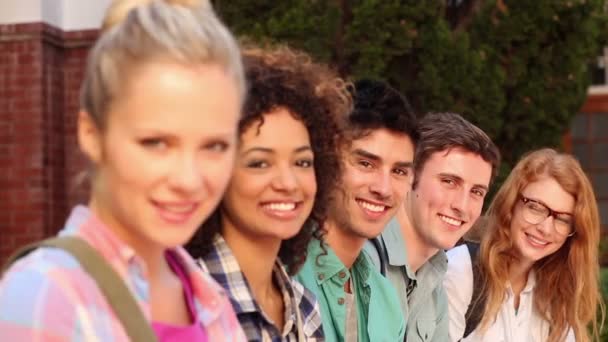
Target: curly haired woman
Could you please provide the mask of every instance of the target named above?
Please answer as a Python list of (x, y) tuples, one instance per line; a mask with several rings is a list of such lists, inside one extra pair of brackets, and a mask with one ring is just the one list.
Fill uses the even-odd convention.
[(244, 50), (244, 60), (249, 91), (244, 110), (244, 117), (240, 122), (240, 138), (236, 164), (228, 189), (215, 215), (203, 225), (188, 249), (228, 292), (240, 322), (250, 340), (312, 341), (322, 339), (323, 335), (318, 305), (312, 294), (290, 278), (304, 262), (308, 243), (325, 215), (329, 194), (333, 188), (339, 171), (337, 147), (341, 118), (348, 113), (351, 101), (345, 83), (326, 67), (312, 62), (308, 56), (285, 47), (264, 49), (252, 48)]

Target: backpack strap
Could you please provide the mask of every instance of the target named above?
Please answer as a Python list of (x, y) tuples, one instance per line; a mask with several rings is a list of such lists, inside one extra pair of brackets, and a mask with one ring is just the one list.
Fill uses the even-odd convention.
[(94, 279), (98, 287), (112, 308), (115, 314), (123, 326), (131, 341), (142, 342), (157, 341), (156, 335), (148, 321), (141, 310), (132, 293), (118, 274), (104, 259), (100, 254), (81, 238), (69, 236), (52, 238), (28, 245), (20, 249), (10, 257), (3, 267), (2, 271), (3, 275), (14, 262), (40, 247), (59, 248), (71, 254), (88, 274)]
[(487, 298), (483, 292), (483, 281), (481, 271), (480, 273), (478, 258), (480, 244), (474, 242), (466, 241), (465, 243), (469, 252), (472, 266), (473, 280), (472, 298), (465, 315), (465, 319), (466, 323), (463, 338), (465, 338), (475, 330), (481, 321), (485, 309)]
[(386, 270), (388, 262), (388, 260), (387, 253), (382, 241), (381, 242), (380, 236), (377, 237), (369, 239), (377, 253), (379, 262), (380, 262), (380, 270), (379, 270), (382, 275), (382, 276), (386, 276)]

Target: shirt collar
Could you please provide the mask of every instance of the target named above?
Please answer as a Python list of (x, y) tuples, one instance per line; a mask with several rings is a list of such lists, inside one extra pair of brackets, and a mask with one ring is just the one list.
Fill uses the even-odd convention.
[[(95, 215), (87, 206), (78, 205), (73, 209), (60, 235), (78, 236), (86, 241), (111, 264), (116, 271), (125, 279), (141, 278), (145, 283), (141, 287), (135, 286), (139, 299), (147, 301), (149, 296), (147, 284), (146, 267), (144, 262), (129, 245), (124, 242), (103, 223)], [(223, 314), (225, 309), (222, 305), (225, 301), (226, 293), (209, 276), (203, 273), (186, 251), (179, 247), (171, 250), (174, 254), (190, 280), (194, 294), (196, 310), (200, 321), (207, 325)], [(144, 308), (149, 316), (148, 303), (144, 303)]]
[(426, 264), (431, 265), (435, 270), (435, 271), (443, 277), (443, 274), (445, 274), (447, 270), (448, 260), (445, 251), (440, 249), (439, 251), (428, 260)]
[[(536, 277), (534, 269), (531, 269), (529, 273), (526, 283), (521, 293), (532, 293), (535, 287), (536, 283)], [(511, 281), (507, 281), (507, 288), (510, 294), (513, 294), (512, 286), (510, 282)]]
[(72, 211), (66, 223), (65, 227), (60, 233), (60, 235), (75, 235), (82, 238), (95, 248), (102, 256), (112, 264), (116, 265), (117, 263), (126, 265), (137, 264), (144, 272), (145, 266), (143, 261), (139, 259), (134, 249), (124, 242), (96, 217), (94, 213), (87, 207), (82, 205), (78, 205)]
[(228, 303), (227, 299), (227, 295), (223, 288), (217, 284), (209, 274), (203, 273), (195, 262), (185, 249), (179, 247), (174, 250), (178, 260), (182, 265), (191, 282), (192, 288), (196, 299), (195, 302), (196, 310), (199, 316), (199, 320), (206, 326), (210, 324), (225, 313), (226, 308), (221, 305)]
[[(244, 313), (259, 312), (263, 314), (261, 309), (256, 302), (247, 280), (241, 270), (237, 260), (224, 238), (219, 234), (215, 234), (213, 241), (211, 251), (203, 257), (201, 266), (208, 271), (213, 278), (227, 291), (229, 297), (237, 314)], [(273, 268), (273, 276), (278, 282), (283, 295), (284, 302), (286, 306), (285, 312), (290, 313), (297, 307), (293, 301), (295, 297), (290, 278), (281, 262), (277, 260)], [(289, 313), (289, 317), (294, 316)]]
[[(405, 267), (407, 277), (416, 281), (416, 273), (412, 271), (409, 265), (407, 257), (407, 247), (404, 240), (399, 223), (396, 217), (393, 217), (386, 226), (382, 234), (382, 238), (387, 252), (388, 262), (391, 266)], [(431, 267), (435, 272), (441, 276), (447, 271), (447, 257), (444, 250), (440, 250), (423, 264), (420, 269)]]
[(405, 246), (405, 242), (402, 236), (400, 226), (396, 217), (393, 217), (389, 222), (382, 233), (382, 238), (385, 245), (388, 257), (388, 261), (390, 265), (395, 266), (405, 266), (408, 264), (407, 259), (407, 251)]
[(523, 292), (531, 292), (534, 290), (536, 283), (536, 277), (534, 269), (532, 269), (529, 274), (528, 277), (526, 285), (523, 290)]
[[(337, 256), (329, 245), (323, 241), (313, 238), (309, 244), (308, 249), (308, 258), (313, 258), (312, 263), (316, 278), (317, 285), (321, 285), (330, 279), (331, 279), (337, 275), (345, 281), (349, 278), (349, 271), (347, 268)], [(358, 278), (365, 282), (368, 280), (370, 272), (370, 265), (362, 250), (353, 264), (352, 268), (353, 272), (357, 272), (359, 274)]]
[(201, 264), (219, 284), (226, 290), (235, 310), (237, 314), (242, 313), (260, 311), (253, 298), (249, 285), (242, 272), (236, 258), (233, 254), (223, 237), (219, 234), (215, 234), (210, 252), (203, 256), (202, 260), (205, 264)]

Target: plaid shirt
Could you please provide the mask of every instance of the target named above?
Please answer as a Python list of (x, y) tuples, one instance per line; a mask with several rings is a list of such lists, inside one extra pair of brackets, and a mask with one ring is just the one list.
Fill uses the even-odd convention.
[[(75, 258), (63, 250), (51, 248), (40, 248), (19, 260), (9, 269), (0, 283), (0, 341), (129, 341), (126, 333), (94, 281), (79, 265)], [(132, 248), (121, 241), (84, 206), (74, 208), (61, 234), (81, 237), (99, 252), (124, 280), (136, 299), (146, 318), (151, 319), (149, 298), (150, 294), (145, 265)], [(181, 248), (176, 248), (176, 253), (183, 265), (192, 283), (197, 319), (205, 328), (209, 341), (245, 341), (244, 336), (224, 291), (208, 275), (203, 274), (186, 252)]]
[(285, 306), (285, 324), (281, 333), (276, 327), (268, 316), (264, 313), (255, 300), (247, 281), (229, 247), (221, 235), (215, 234), (212, 251), (199, 260), (201, 267), (210, 272), (211, 276), (225, 288), (228, 293), (241, 325), (250, 341), (270, 341), (274, 342), (285, 341), (297, 341), (298, 334), (295, 309), (299, 311), (302, 318), (303, 334), (307, 341), (324, 341), (319, 307), (313, 294), (307, 290), (299, 283), (288, 276), (283, 265), (278, 260), (274, 267), (274, 277), (282, 290)]

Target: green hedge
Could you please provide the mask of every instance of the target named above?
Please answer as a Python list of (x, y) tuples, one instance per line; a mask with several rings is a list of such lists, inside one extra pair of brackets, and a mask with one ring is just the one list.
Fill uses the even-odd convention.
[[(602, 268), (600, 271), (600, 277), (601, 289), (605, 303), (608, 303), (608, 268)], [(607, 320), (604, 320), (604, 328), (602, 332), (601, 339), (599, 340), (606, 342), (608, 342), (608, 327), (605, 325), (608, 323)]]
[(590, 80), (587, 65), (595, 60), (607, 38), (605, 0), (545, 0), (523, 1), (490, 0), (434, 1), (404, 0), (351, 0), (329, 1), (295, 0), (286, 1), (264, 0), (212, 0), (220, 15), (235, 32), (254, 40), (283, 42), (307, 51), (320, 60), (329, 63), (345, 76), (354, 78), (367, 77), (384, 79), (400, 89), (419, 113), (431, 111), (450, 111), (459, 112), (485, 130), (500, 148), (505, 158), (497, 186), (524, 152), (544, 146), (559, 147), (572, 119), (583, 103)]

